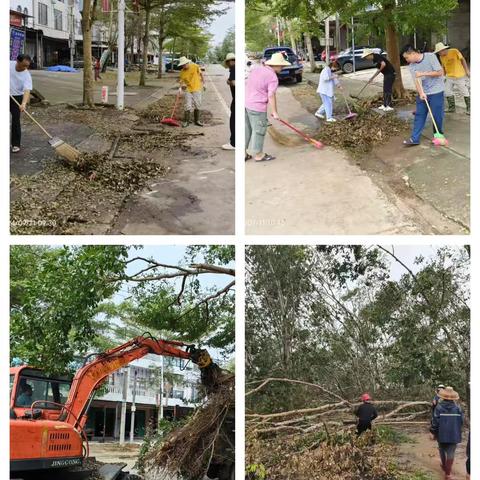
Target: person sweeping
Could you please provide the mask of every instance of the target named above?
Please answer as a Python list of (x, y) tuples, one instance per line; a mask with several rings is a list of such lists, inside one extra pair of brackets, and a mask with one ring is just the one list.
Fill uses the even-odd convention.
[(443, 67), (446, 79), (445, 84), (445, 95), (448, 107), (447, 113), (454, 113), (456, 110), (455, 97), (454, 95), (456, 90), (464, 98), (466, 109), (466, 114), (470, 116), (470, 94), (468, 84), (468, 79), (470, 76), (470, 71), (467, 63), (461, 52), (458, 49), (445, 45), (441, 42), (436, 44), (434, 53), (439, 55), (440, 61)]
[(378, 108), (386, 112), (393, 111), (392, 101), (393, 87), (396, 76), (395, 68), (385, 56), (377, 53), (370, 49), (365, 49), (365, 50), (361, 57), (373, 62), (378, 70), (375, 73), (367, 83), (371, 83), (380, 73), (383, 74), (383, 104)]
[(229, 85), (231, 91), (232, 97), (230, 108), (230, 120), (229, 124), (230, 128), (230, 142), (222, 146), (222, 149), (227, 150), (235, 150), (235, 53), (227, 53), (224, 64), (229, 71), (229, 77), (227, 81), (227, 85)]
[(32, 88), (32, 78), (28, 69), (31, 63), (31, 57), (27, 55), (22, 54), (18, 56), (16, 61), (10, 61), (10, 98), (11, 130), (11, 149), (12, 153), (19, 153), (21, 145), (21, 113), (25, 111), (29, 101)]
[(357, 428), (357, 436), (359, 436), (366, 431), (372, 429), (372, 421), (378, 417), (378, 413), (375, 407), (371, 403), (372, 399), (368, 393), (364, 393), (361, 397), (362, 404), (355, 410), (355, 415), (358, 419)]
[[(272, 161), (275, 157), (264, 152), (264, 143), (268, 125), (267, 111), (270, 104), (273, 118), (278, 119), (276, 92), (278, 88), (279, 83), (277, 75), (286, 66), (291, 65), (284, 57), (280, 51), (272, 55), (270, 59), (266, 61), (264, 65), (254, 68), (250, 73), (246, 83), (245, 100), (245, 146), (246, 150), (245, 161), (249, 160), (253, 158), (257, 161)], [(248, 153), (250, 145), (253, 153), (253, 156)]]
[(422, 53), (410, 45), (406, 45), (402, 50), (402, 55), (408, 64), (418, 93), (416, 100), (416, 109), (411, 137), (402, 143), (407, 147), (416, 146), (420, 144), (420, 140), (429, 112), (429, 106), (438, 132), (434, 129), (434, 133), (443, 135), (444, 105), (444, 82), (443, 69), (438, 59), (434, 53)]
[(179, 78), (180, 86), (185, 95), (184, 118), (182, 125), (182, 127), (187, 127), (191, 122), (192, 111), (193, 113), (194, 123), (198, 126), (203, 126), (203, 124), (200, 120), (200, 111), (202, 100), (202, 91), (206, 90), (203, 74), (199, 66), (191, 61), (191, 60), (183, 56), (179, 60), (178, 66), (181, 67)]
[(462, 440), (462, 429), (464, 417), (461, 407), (456, 403), (459, 399), (459, 394), (450, 386), (440, 390), (438, 394), (441, 400), (435, 409), (430, 431), (437, 442), (440, 456), (442, 469), (445, 475), (443, 480), (452, 480), (452, 470), (457, 446)]
[(342, 89), (341, 85), (339, 84), (338, 77), (334, 72), (337, 69), (335, 65), (331, 67), (326, 65), (322, 70), (319, 77), (319, 81), (317, 91), (321, 98), (322, 104), (315, 113), (315, 116), (320, 119), (326, 119), (327, 122), (337, 122), (333, 115), (334, 95), (335, 87)]

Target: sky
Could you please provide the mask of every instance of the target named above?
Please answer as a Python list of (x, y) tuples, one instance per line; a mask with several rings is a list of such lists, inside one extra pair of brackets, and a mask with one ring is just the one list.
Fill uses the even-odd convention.
[[(184, 266), (189, 266), (185, 260), (186, 250), (186, 246), (173, 245), (171, 246), (143, 246), (139, 249), (130, 248), (129, 258), (140, 256), (148, 258), (152, 257), (158, 262), (166, 264)], [(207, 288), (216, 287), (220, 289), (232, 281), (232, 277), (227, 275), (209, 274), (203, 274), (198, 276), (201, 286)], [(127, 269), (127, 274), (131, 275), (137, 272), (146, 266), (145, 262), (139, 262), (130, 263)], [(128, 288), (122, 285), (122, 289), (112, 298), (116, 302), (120, 302), (128, 296)], [(181, 278), (175, 281), (179, 289), (181, 282)]]
[(227, 8), (228, 10), (225, 14), (215, 18), (215, 20), (208, 26), (207, 30), (213, 35), (212, 42), (215, 45), (219, 44), (223, 41), (228, 29), (235, 26), (235, 11), (234, 2), (221, 2), (219, 5), (220, 8)]

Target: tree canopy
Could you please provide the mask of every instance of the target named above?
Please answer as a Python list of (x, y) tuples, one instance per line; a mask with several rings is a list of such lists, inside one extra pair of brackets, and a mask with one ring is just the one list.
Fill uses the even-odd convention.
[[(184, 262), (178, 265), (165, 264), (158, 258), (143, 257), (141, 248), (118, 246), (74, 246), (56, 247), (34, 246), (12, 246), (11, 251), (11, 357), (33, 366), (37, 366), (53, 373), (66, 372), (71, 366), (73, 361), (91, 351), (99, 351), (147, 331), (155, 335), (197, 343), (227, 352), (232, 350), (234, 342), (234, 271), (233, 267), (234, 251), (231, 246), (191, 247), (186, 250)], [(213, 279), (206, 283), (199, 279), (207, 275)]]
[[(379, 246), (252, 246), (247, 248), (246, 321), (246, 365), (247, 383), (270, 377), (285, 377), (323, 385), (343, 398), (355, 399), (365, 390), (380, 398), (402, 397), (427, 398), (437, 383), (451, 384), (468, 400), (470, 363), (469, 251), (462, 247), (444, 247), (436, 249), (434, 255), (426, 257), (418, 256), (413, 266), (406, 263), (390, 248)], [(298, 387), (286, 384), (270, 385), (268, 392), (258, 396), (252, 395), (256, 411), (298, 407), (298, 402), (305, 407), (305, 397), (299, 394)], [(393, 262), (402, 273), (398, 278), (393, 278), (389, 271)]]

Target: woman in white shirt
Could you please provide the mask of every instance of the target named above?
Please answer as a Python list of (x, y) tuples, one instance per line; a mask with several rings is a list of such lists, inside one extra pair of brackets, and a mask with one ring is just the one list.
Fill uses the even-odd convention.
[(25, 110), (30, 98), (30, 92), (32, 89), (32, 79), (28, 69), (31, 63), (31, 56), (20, 54), (15, 61), (10, 61), (10, 95), (20, 104), (20, 108), (10, 97), (11, 129), (11, 152), (16, 153), (20, 152), (21, 138), (21, 131), (20, 114)]
[(326, 115), (327, 122), (333, 122), (337, 121), (333, 117), (334, 90), (336, 86), (340, 87), (337, 75), (333, 73), (336, 69), (335, 65), (330, 66), (326, 65), (322, 70), (319, 78), (319, 82), (317, 90), (322, 100), (322, 104), (315, 114), (316, 118), (324, 119)]

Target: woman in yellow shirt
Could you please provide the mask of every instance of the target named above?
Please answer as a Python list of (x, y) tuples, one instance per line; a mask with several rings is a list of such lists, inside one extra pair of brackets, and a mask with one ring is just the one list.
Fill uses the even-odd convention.
[(203, 74), (199, 66), (187, 58), (185, 57), (181, 57), (178, 64), (181, 68), (179, 77), (180, 87), (185, 92), (184, 119), (182, 126), (187, 127), (191, 121), (191, 113), (193, 110), (194, 118), (194, 123), (199, 126), (203, 126), (203, 124), (200, 120), (200, 111), (202, 100), (202, 92), (205, 88)]
[(470, 95), (467, 77), (470, 78), (470, 71), (467, 62), (459, 50), (445, 45), (441, 42), (436, 44), (434, 53), (438, 54), (446, 76), (445, 89), (445, 94), (448, 104), (448, 108), (447, 113), (455, 113), (455, 103), (454, 90), (457, 90), (464, 98), (466, 106), (466, 113), (470, 116)]

